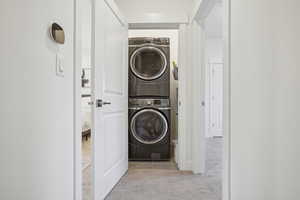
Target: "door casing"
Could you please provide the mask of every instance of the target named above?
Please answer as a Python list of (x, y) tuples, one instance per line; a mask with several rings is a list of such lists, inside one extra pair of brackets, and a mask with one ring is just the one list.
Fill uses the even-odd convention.
[[(81, 99), (81, 86), (80, 82), (81, 70), (81, 23), (81, 15), (80, 6), (82, 0), (75, 0), (74, 15), (75, 20), (74, 37), (74, 89), (75, 93), (74, 100), (75, 101), (74, 108), (74, 141), (74, 159), (74, 200), (82, 200), (82, 185), (81, 162), (81, 107), (80, 103)], [(224, 69), (224, 99), (223, 116), (224, 144), (223, 167), (224, 165), (223, 174), (223, 200), (230, 200), (230, 176), (231, 172), (230, 167), (230, 0), (224, 0)], [(196, 18), (201, 5), (199, 4), (194, 10), (191, 15), (192, 20)], [(150, 28), (155, 29), (153, 28), (157, 27), (161, 28), (161, 25), (165, 25), (167, 29), (169, 24), (161, 23), (156, 24), (151, 24)], [(175, 23), (171, 25), (174, 28), (178, 28), (180, 25)], [(142, 26), (149, 28), (149, 24), (142, 24)], [(185, 152), (184, 147), (179, 150)], [(139, 24), (138, 28), (142, 28)], [(209, 0), (205, 0), (204, 3)]]

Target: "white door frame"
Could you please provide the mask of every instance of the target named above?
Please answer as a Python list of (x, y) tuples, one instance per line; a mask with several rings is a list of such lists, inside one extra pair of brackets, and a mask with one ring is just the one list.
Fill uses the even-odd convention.
[[(82, 200), (82, 184), (81, 161), (81, 90), (80, 78), (81, 74), (81, 5), (81, 0), (74, 0), (74, 26), (75, 24), (74, 33), (74, 96), (74, 164), (74, 200)], [(230, 200), (231, 183), (230, 179), (231, 175), (230, 160), (230, 114), (230, 36), (230, 0), (224, 0), (224, 11), (225, 15), (224, 22), (224, 87), (224, 96), (223, 129), (224, 139), (223, 172), (223, 200)], [(195, 18), (199, 17), (198, 12), (200, 8), (203, 9), (203, 5), (212, 0), (203, 0), (201, 5), (201, 1), (192, 14), (192, 22)], [(186, 149), (182, 147), (179, 154), (185, 158)]]
[(224, 55), (223, 56), (224, 60), (223, 73), (224, 74), (223, 79), (223, 137), (224, 138), (223, 157), (223, 200), (231, 200), (231, 125), (231, 115), (230, 111), (231, 105), (231, 86), (230, 82), (231, 72), (231, 45), (230, 47), (231, 39), (231, 34), (230, 30), (231, 24), (231, 10), (230, 8), (231, 4), (231, 0), (224, 0), (223, 5), (223, 14), (224, 18), (223, 25)]
[(190, 134), (190, 128), (187, 123), (189, 120), (187, 101), (188, 101), (188, 78), (187, 80), (188, 74), (186, 73), (190, 70), (186, 68), (191, 65), (188, 64), (190, 63), (188, 58), (189, 50), (188, 46), (189, 42), (188, 28), (188, 24), (181, 24), (179, 27), (179, 38), (178, 51), (179, 49), (178, 56), (178, 77), (179, 75), (178, 84), (178, 99), (179, 103), (178, 108), (178, 168), (181, 170), (191, 170), (192, 166), (191, 160), (186, 156), (191, 152), (187, 152), (188, 148), (192, 145), (188, 143)]
[(81, 129), (82, 124), (81, 119), (81, 73), (82, 51), (81, 49), (82, 45), (81, 37), (82, 37), (81, 31), (82, 27), (81, 20), (82, 22), (82, 10), (81, 12), (82, 4), (82, 0), (74, 0), (74, 96), (74, 153), (74, 187), (73, 185), (74, 191), (74, 200), (82, 200), (82, 169), (81, 165), (82, 137)]
[[(231, 200), (231, 164), (230, 166), (231, 161), (230, 158), (231, 154), (230, 143), (231, 139), (230, 132), (230, 125), (231, 121), (230, 110), (230, 49), (230, 43), (231, 39), (230, 30), (230, 22), (231, 18), (230, 11), (230, 6), (231, 0), (223, 0), (223, 11), (224, 15), (223, 30), (224, 52), (224, 62), (223, 75), (224, 73), (223, 82), (224, 83), (223, 90), (223, 135), (224, 139), (223, 156), (223, 188), (222, 186), (223, 191), (222, 200)], [(192, 24), (193, 21), (202, 21), (206, 18), (208, 14), (215, 4), (219, 2), (218, 0), (204, 0), (199, 2), (195, 8), (190, 19)], [(201, 148), (193, 148), (195, 152), (193, 153), (196, 155), (202, 155)], [(193, 131), (194, 138), (197, 138), (198, 131)], [(198, 145), (196, 144), (201, 142), (194, 141), (194, 145)], [(205, 67), (204, 65), (201, 67)]]
[(201, 105), (204, 100), (204, 85), (199, 86), (199, 82), (204, 78), (204, 71), (201, 67), (203, 62), (203, 52), (204, 47), (201, 45), (204, 35), (199, 24), (194, 20), (187, 24), (181, 24), (179, 30), (179, 57), (178, 61), (179, 69), (179, 101), (178, 126), (178, 139), (179, 159), (178, 166), (180, 170), (189, 170), (196, 174), (203, 174), (205, 171), (205, 141), (200, 138), (204, 138), (205, 129), (201, 122), (204, 121), (204, 107)]

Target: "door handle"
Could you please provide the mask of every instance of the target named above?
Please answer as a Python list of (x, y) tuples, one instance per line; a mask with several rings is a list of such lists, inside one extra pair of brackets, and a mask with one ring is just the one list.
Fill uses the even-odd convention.
[(96, 100), (96, 107), (103, 107), (105, 105), (109, 105), (112, 103), (110, 102), (106, 102), (101, 99), (97, 99), (99, 100)]

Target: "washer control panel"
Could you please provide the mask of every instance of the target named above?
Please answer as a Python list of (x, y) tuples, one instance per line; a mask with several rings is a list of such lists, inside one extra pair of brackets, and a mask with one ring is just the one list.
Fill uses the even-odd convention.
[(129, 99), (129, 107), (149, 107), (147, 106), (152, 107), (152, 106), (155, 107), (169, 107), (170, 105), (170, 100), (168, 99)]

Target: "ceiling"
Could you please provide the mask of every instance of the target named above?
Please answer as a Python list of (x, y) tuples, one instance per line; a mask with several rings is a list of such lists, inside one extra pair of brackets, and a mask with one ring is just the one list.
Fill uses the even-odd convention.
[[(187, 23), (194, 7), (201, 0), (115, 0), (120, 10), (127, 19), (130, 24), (138, 24), (142, 23), (146, 24), (157, 23)], [(223, 19), (222, 15), (223, 11), (222, 6), (222, 0), (207, 0), (210, 1), (214, 1), (215, 5), (210, 12), (207, 17), (204, 24), (205, 24), (206, 33), (208, 37), (222, 37), (222, 25)]]
[(171, 11), (176, 11), (171, 9), (176, 9), (177, 12), (190, 12), (191, 9), (195, 1), (196, 0), (115, 0), (116, 4), (120, 7), (121, 10), (126, 10), (131, 9), (132, 13), (133, 12), (141, 10), (149, 12), (165, 12), (167, 13)]
[(125, 16), (128, 20), (129, 23), (133, 23), (137, 22), (140, 23), (144, 22), (146, 23), (150, 21), (157, 22), (167, 23), (171, 22), (184, 22), (188, 21), (188, 17), (191, 12), (192, 8), (194, 4), (195, 0), (115, 0), (116, 3), (121, 11)]

